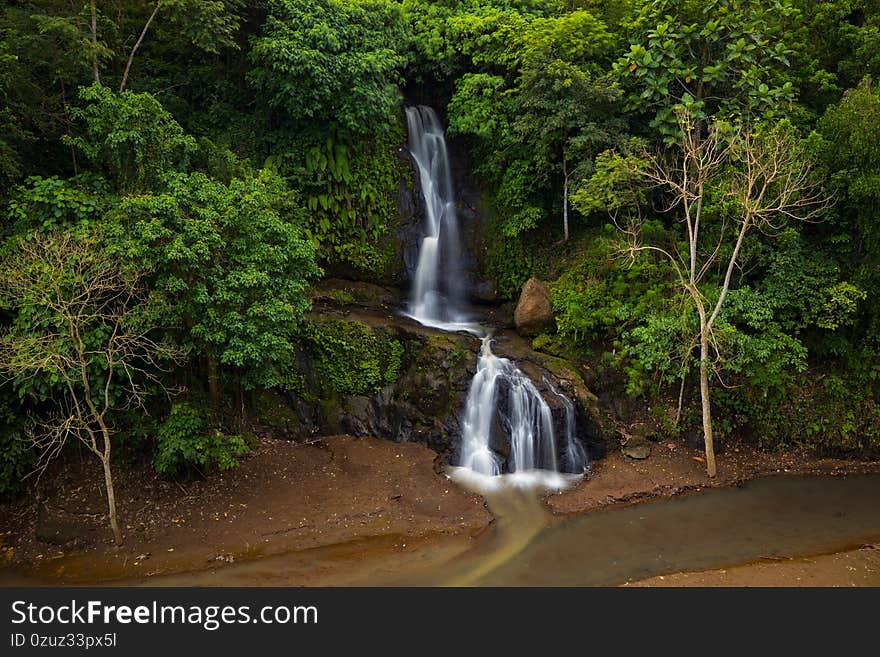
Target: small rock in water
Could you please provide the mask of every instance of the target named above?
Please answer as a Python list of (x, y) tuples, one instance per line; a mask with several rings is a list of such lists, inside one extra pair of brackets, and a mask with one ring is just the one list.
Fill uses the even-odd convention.
[(652, 447), (650, 442), (646, 439), (638, 436), (631, 436), (621, 448), (621, 453), (630, 458), (640, 460), (650, 457)]

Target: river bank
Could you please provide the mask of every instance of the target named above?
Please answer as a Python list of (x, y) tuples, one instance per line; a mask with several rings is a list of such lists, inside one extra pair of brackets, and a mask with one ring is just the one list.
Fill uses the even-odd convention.
[[(334, 436), (303, 444), (265, 438), (238, 469), (210, 475), (204, 480), (179, 485), (160, 480), (146, 470), (128, 467), (120, 478), (119, 497), (127, 536), (125, 546), (113, 547), (101, 519), (99, 482), (92, 488), (71, 484), (85, 480), (75, 472), (43, 483), (41, 503), (3, 504), (3, 566), (0, 582), (62, 584), (117, 582), (129, 584), (174, 583), (168, 577), (206, 573), (204, 583), (221, 581), (210, 576), (236, 563), (234, 583), (246, 584), (284, 554), (285, 585), (361, 584), (400, 581), (402, 572), (422, 572), (465, 553), (491, 533), (493, 517), (482, 498), (447, 479), (434, 452), (418, 444)], [(800, 452), (765, 454), (743, 446), (731, 448), (719, 457), (719, 476), (707, 479), (698, 452), (679, 445), (654, 444), (650, 458), (635, 461), (615, 450), (594, 465), (585, 480), (568, 490), (543, 497), (548, 515), (569, 517), (612, 506), (621, 506), (713, 488), (734, 486), (759, 477), (800, 474), (839, 475), (880, 472), (880, 463), (817, 459)], [(720, 581), (740, 582), (729, 568)], [(711, 579), (682, 578), (680, 586)], [(669, 580), (654, 579), (645, 584), (666, 584)], [(780, 564), (763, 564), (762, 573)]]

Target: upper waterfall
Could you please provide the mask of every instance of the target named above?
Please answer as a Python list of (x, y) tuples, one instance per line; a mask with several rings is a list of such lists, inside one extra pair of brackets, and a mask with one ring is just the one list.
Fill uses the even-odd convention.
[(443, 128), (434, 110), (426, 106), (406, 107), (409, 138), (409, 150), (416, 164), (425, 205), (425, 220), (423, 236), (419, 251), (409, 312), (411, 316), (424, 324), (437, 325), (464, 321), (465, 278), (462, 265), (461, 250), (456, 204)]

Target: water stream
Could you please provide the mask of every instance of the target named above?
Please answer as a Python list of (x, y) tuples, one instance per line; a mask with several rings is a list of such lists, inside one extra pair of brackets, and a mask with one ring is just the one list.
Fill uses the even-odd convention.
[[(444, 134), (436, 115), (428, 107), (407, 108), (411, 152), (418, 170), (426, 209), (426, 223), (413, 288), (410, 316), (424, 324), (449, 331), (467, 330), (483, 339), (466, 401), (456, 467), (448, 467), (447, 474), (462, 486), (482, 493), (496, 518), (494, 530), (474, 548), (441, 564), (434, 562), (420, 574), (397, 572), (362, 583), (482, 585), (607, 585), (674, 571), (716, 567), (758, 559), (843, 549), (861, 541), (880, 539), (880, 516), (874, 503), (880, 493), (880, 477), (820, 478), (784, 478), (753, 482), (739, 490), (722, 490), (629, 508), (595, 512), (567, 520), (552, 517), (541, 502), (539, 491), (560, 490), (581, 479), (590, 466), (583, 446), (577, 437), (577, 416), (573, 402), (544, 378), (545, 398), (533, 381), (510, 360), (493, 354), (491, 332), (471, 321), (462, 310), (464, 272), (461, 264), (458, 220)], [(548, 400), (561, 404), (565, 414), (564, 433), (557, 436)]]
[(400, 537), (363, 541), (237, 563), (212, 570), (156, 577), (129, 583), (157, 586), (293, 586), (304, 585), (433, 586), (611, 586), (670, 573), (727, 567), (739, 564), (783, 560), (844, 551), (880, 542), (880, 515), (876, 502), (880, 497), (880, 474), (839, 477), (821, 476), (778, 476), (752, 481), (739, 488), (717, 489), (624, 507), (614, 507), (567, 518), (551, 516), (533, 490), (516, 486), (516, 475), (494, 478), (495, 488), (486, 492), (486, 499), (497, 519), (494, 530), (468, 542), (453, 538), (432, 540), (402, 551)]

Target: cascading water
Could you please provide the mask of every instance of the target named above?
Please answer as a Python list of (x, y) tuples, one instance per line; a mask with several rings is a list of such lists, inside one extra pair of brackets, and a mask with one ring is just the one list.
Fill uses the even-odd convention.
[[(530, 379), (507, 359), (495, 356), (491, 350), (491, 337), (484, 337), (476, 373), (470, 387), (466, 403), (459, 464), (480, 474), (495, 475), (502, 473), (502, 463), (491, 447), (492, 432), (500, 430), (507, 432), (510, 438), (510, 454), (507, 460), (508, 471), (513, 472), (539, 469), (557, 471), (556, 445), (550, 408)], [(495, 420), (500, 408), (507, 408), (505, 413)], [(498, 397), (506, 393), (506, 405)]]
[(564, 406), (565, 412), (566, 427), (564, 464), (565, 471), (573, 473), (586, 472), (589, 466), (589, 459), (583, 446), (576, 436), (576, 422), (574, 405), (570, 399), (558, 391), (545, 376), (544, 381), (551, 393), (560, 398)]
[(425, 206), (425, 232), (420, 246), (414, 281), (413, 295), (409, 310), (412, 317), (426, 325), (435, 325), (465, 321), (461, 309), (463, 298), (463, 274), (460, 255), (461, 251), (454, 194), (444, 132), (439, 120), (432, 108), (419, 106), (406, 108), (409, 137), (409, 149), (418, 170)]
[[(583, 446), (576, 437), (574, 407), (570, 400), (547, 384), (552, 393), (562, 399), (566, 412), (565, 463), (559, 464), (551, 409), (532, 381), (508, 359), (495, 356), (491, 348), (491, 337), (487, 329), (468, 323), (463, 307), (465, 278), (460, 256), (461, 250), (454, 194), (444, 133), (436, 114), (428, 107), (406, 107), (409, 136), (409, 149), (418, 170), (426, 210), (425, 229), (418, 256), (409, 315), (423, 324), (447, 330), (466, 330), (483, 338), (476, 371), (465, 404), (459, 463), (462, 471), (478, 476), (493, 476), (508, 473), (544, 472), (548, 477), (536, 478), (546, 485), (558, 487), (566, 484), (554, 474), (560, 471), (584, 473), (587, 461)], [(504, 458), (497, 446), (509, 444), (509, 455)]]

